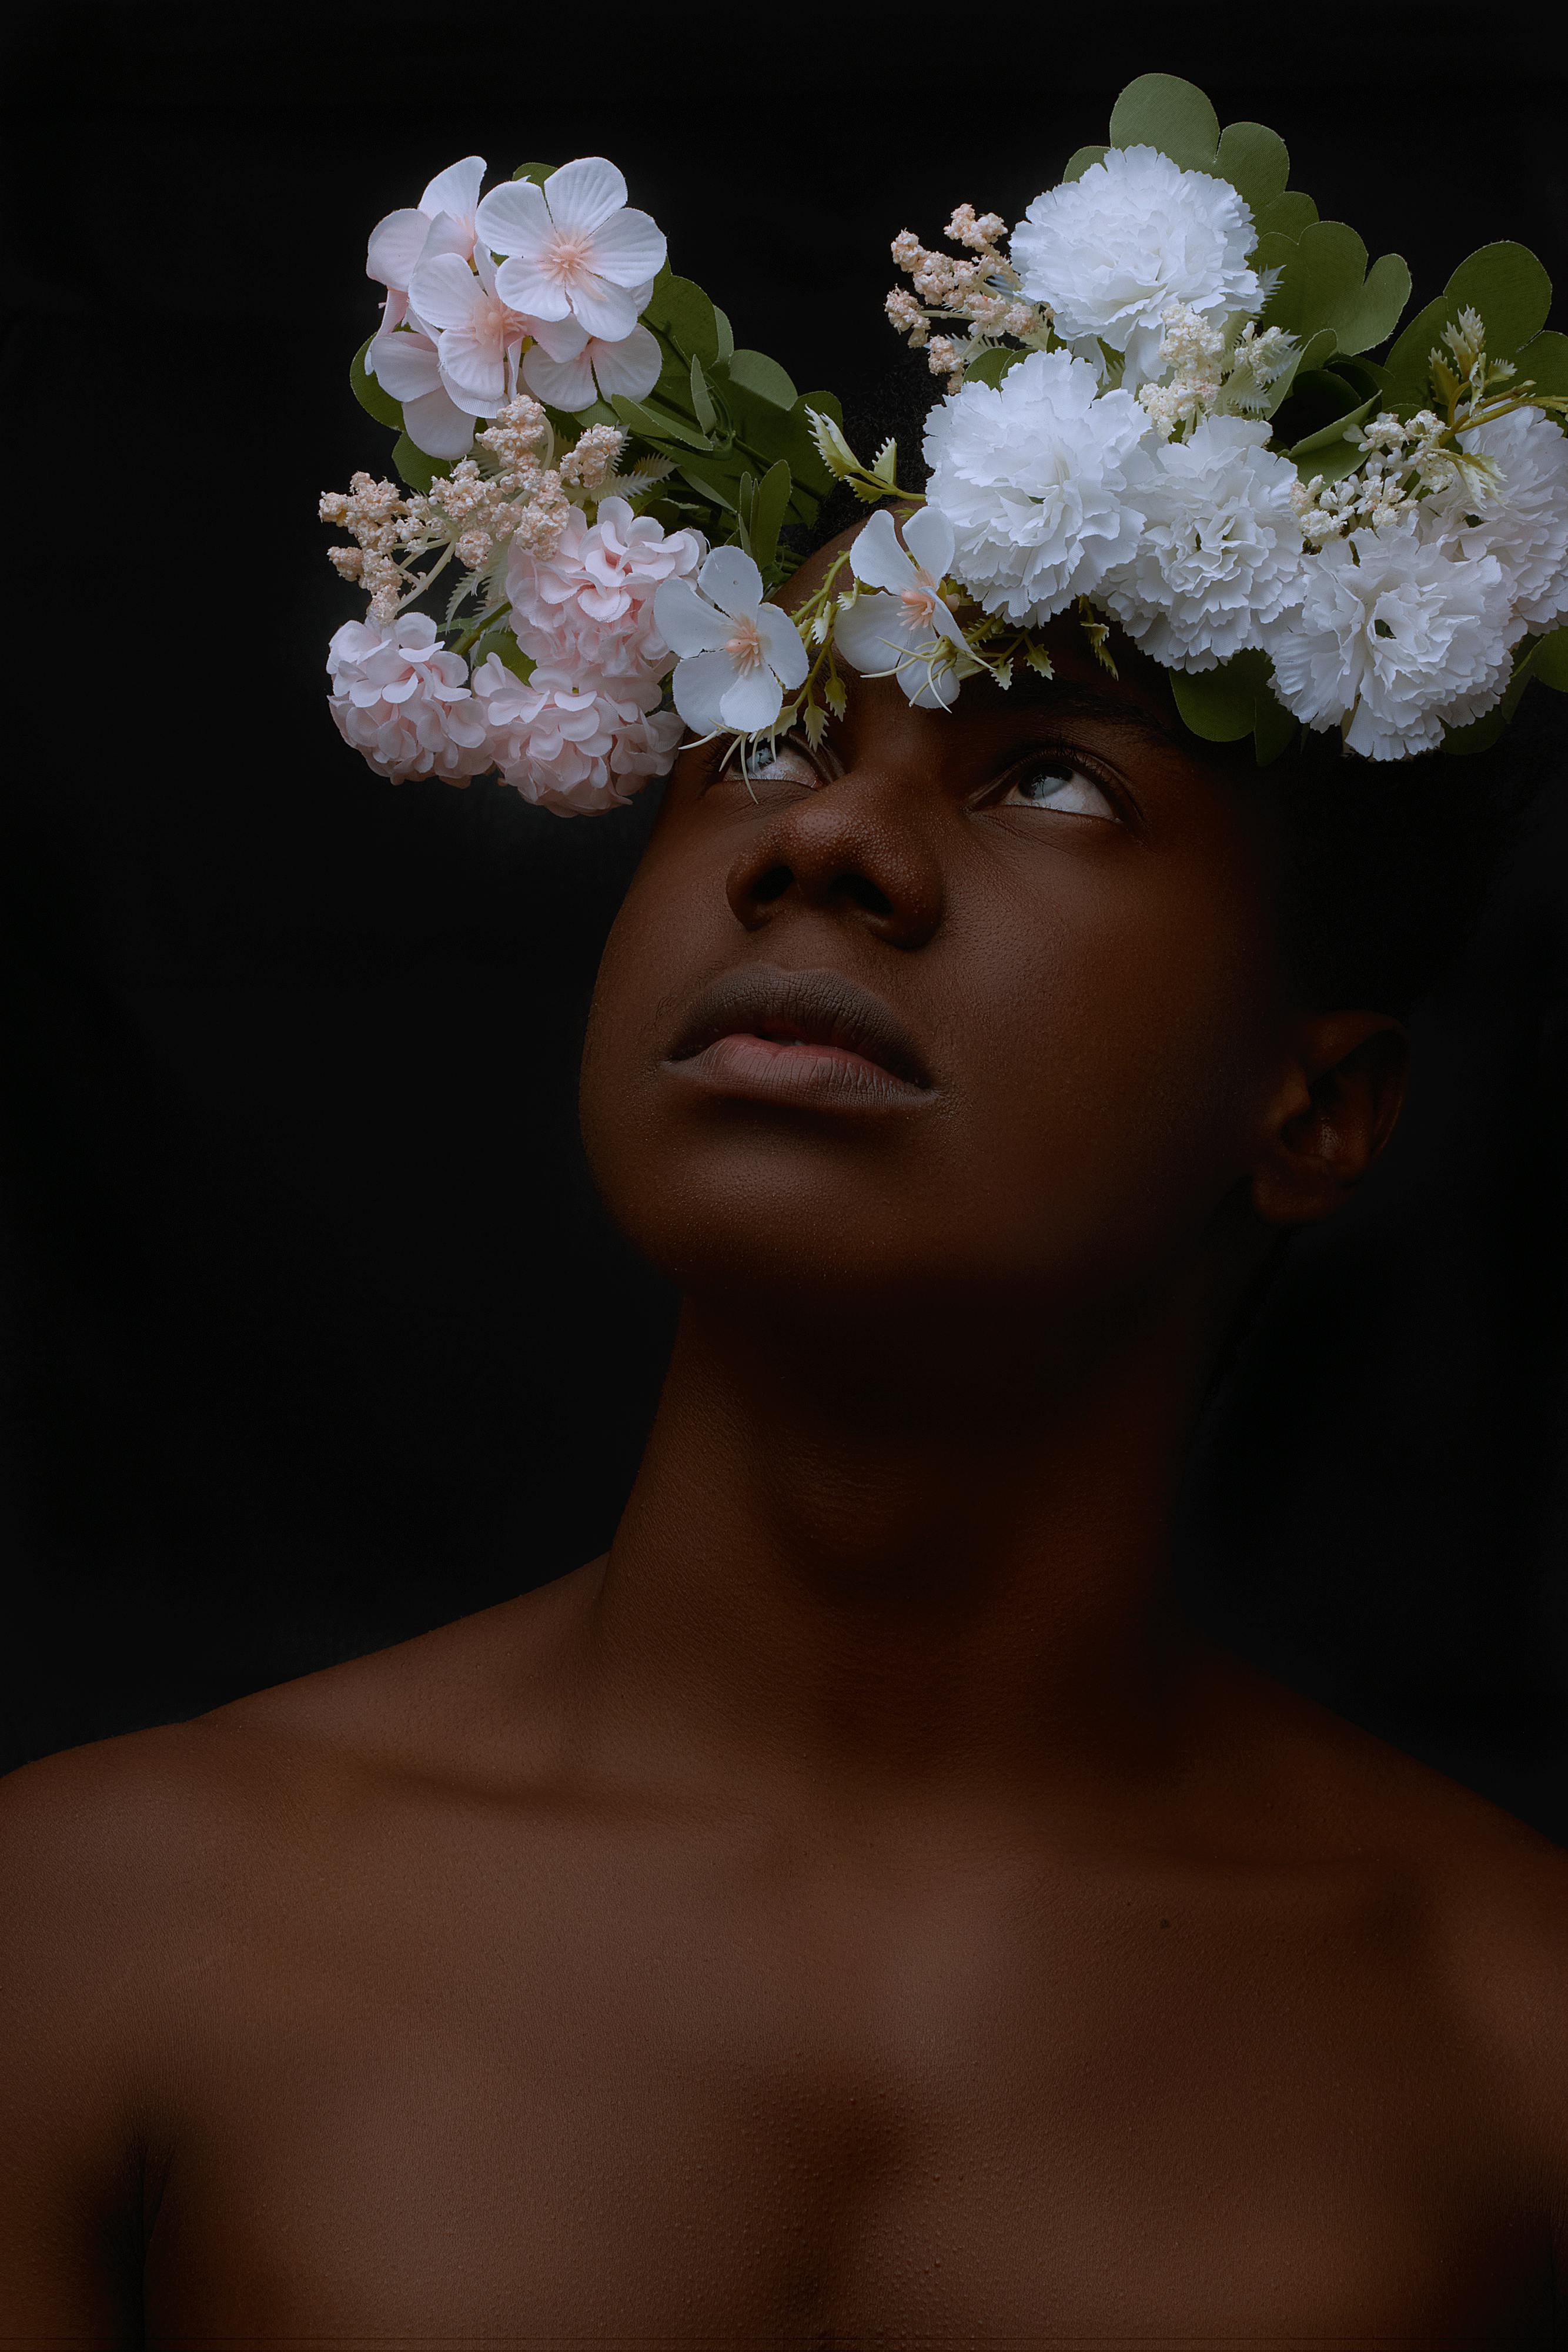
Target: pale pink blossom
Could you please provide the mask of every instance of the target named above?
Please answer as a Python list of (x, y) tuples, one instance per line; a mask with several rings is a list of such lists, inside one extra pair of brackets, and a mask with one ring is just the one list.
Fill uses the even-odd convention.
[[(639, 323), (622, 340), (612, 341), (589, 335), (578, 319), (570, 318), (552, 324), (536, 324), (536, 341), (524, 355), (521, 371), (524, 383), (536, 397), (570, 413), (582, 412), (601, 397), (607, 400), (616, 394), (640, 401), (655, 387), (662, 369), (663, 354), (655, 337)], [(652, 295), (652, 283), (633, 289), (632, 298), (640, 313)]]
[(434, 457), (462, 457), (471, 447), (474, 431), (474, 415), (457, 405), (443, 383), (437, 342), (429, 334), (403, 327), (378, 333), (366, 355), (366, 368), (402, 406), (403, 426), (414, 446)]
[(476, 216), (479, 236), (496, 252), (507, 256), (497, 279), (502, 298), (516, 310), (546, 322), (575, 319), (591, 337), (613, 344), (630, 337), (641, 306), (636, 298), (665, 264), (666, 240), (648, 215), (626, 206), (626, 182), (618, 168), (602, 157), (583, 157), (560, 166), (542, 186), (526, 179), (505, 183), (486, 195)]
[(486, 713), (488, 738), (503, 780), (528, 801), (564, 815), (598, 813), (627, 803), (650, 777), (664, 773), (671, 764), (684, 728), (677, 715), (656, 709), (660, 688), (655, 680), (612, 679), (542, 663), (525, 682), (492, 654), (475, 674), (474, 690)]
[(956, 662), (967, 651), (964, 635), (939, 590), (955, 555), (953, 526), (929, 505), (904, 521), (902, 544), (890, 510), (880, 508), (861, 530), (851, 548), (851, 564), (856, 579), (874, 592), (839, 610), (834, 628), (835, 645), (852, 667), (870, 677), (896, 675), (906, 698), (917, 708), (950, 708), (959, 692)]
[(749, 734), (772, 726), (779, 717), (784, 691), (803, 685), (810, 667), (807, 650), (790, 617), (779, 607), (763, 602), (763, 583), (757, 563), (738, 547), (726, 545), (707, 555), (694, 584), (686, 578), (672, 578), (655, 593), (655, 620), (663, 636), (679, 656), (672, 686), (676, 710), (700, 736), (726, 729)]
[(506, 580), (513, 626), (525, 651), (542, 662), (618, 678), (661, 677), (674, 657), (654, 623), (653, 599), (662, 582), (694, 575), (706, 551), (701, 535), (688, 529), (667, 534), (656, 519), (634, 516), (627, 499), (613, 496), (601, 499), (593, 525), (574, 506), (554, 551), (543, 555), (514, 544)]
[(371, 766), (398, 782), (410, 776), (434, 774), (463, 783), (492, 764), (495, 757), (484, 706), (470, 690), (465, 661), (439, 646), (434, 623), (424, 614), (408, 614), (381, 624), (346, 622), (331, 638), (327, 665), (332, 684), (329, 709), (344, 739), (361, 752)]
[(413, 270), (425, 256), (450, 251), (467, 260), (475, 245), (475, 217), (486, 165), (483, 158), (472, 155), (441, 172), (427, 184), (417, 207), (404, 207), (384, 217), (371, 232), (367, 249), (366, 274), (389, 289), (383, 318), (383, 331), (399, 323), (408, 308), (408, 289)]
[(516, 391), (517, 360), (523, 340), (534, 331), (534, 321), (513, 310), (499, 295), (495, 267), (482, 247), (476, 247), (472, 267), (455, 254), (443, 254), (422, 261), (410, 284), (411, 303), (419, 324), (434, 337), (441, 384), (456, 407), (474, 416), (492, 417)]

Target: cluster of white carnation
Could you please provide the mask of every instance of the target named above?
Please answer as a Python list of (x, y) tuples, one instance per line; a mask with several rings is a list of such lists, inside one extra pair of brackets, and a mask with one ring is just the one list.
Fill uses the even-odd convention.
[[(1480, 320), (1469, 312), (1445, 336), (1462, 392), (1455, 423), (1435, 414), (1375, 417), (1356, 434), (1357, 470), (1342, 479), (1301, 481), (1258, 413), (1296, 352), (1291, 337), (1257, 322), (1272, 288), (1249, 263), (1256, 236), (1249, 207), (1225, 181), (1179, 167), (1150, 147), (1118, 151), (1033, 203), (1009, 241), (1019, 295), (1051, 320), (1057, 345), (1020, 355), (995, 384), (965, 381), (932, 411), (925, 438), (928, 503), (954, 535), (950, 577), (985, 613), (1027, 631), (1087, 598), (1167, 668), (1201, 673), (1249, 648), (1270, 656), (1279, 700), (1309, 728), (1338, 728), (1351, 749), (1377, 759), (1411, 755), (1495, 706), (1506, 689), (1520, 638), (1568, 618), (1568, 437), (1541, 407), (1521, 403), (1494, 416), (1485, 410), (1506, 370), (1486, 362)], [(908, 259), (934, 297), (945, 282), (911, 239)], [(1001, 231), (985, 221), (988, 256)]]
[(653, 518), (634, 516), (626, 499), (601, 498), (594, 522), (571, 506), (548, 549), (530, 545), (513, 533), (507, 572), (510, 625), (521, 656), (517, 669), (492, 650), (470, 677), (462, 655), (440, 648), (434, 621), (421, 613), (339, 628), (329, 650), (332, 715), (346, 739), (392, 782), (427, 774), (462, 784), (493, 768), (525, 798), (566, 814), (622, 804), (649, 777), (666, 770), (682, 730), (681, 718), (659, 708), (674, 654), (653, 625), (653, 598), (663, 581), (695, 574), (706, 551), (701, 536), (686, 530), (668, 534)]

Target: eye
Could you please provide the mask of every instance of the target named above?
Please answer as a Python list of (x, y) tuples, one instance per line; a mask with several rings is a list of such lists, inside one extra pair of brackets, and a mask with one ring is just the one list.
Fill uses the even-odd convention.
[(765, 784), (773, 787), (792, 785), (810, 790), (819, 789), (826, 779), (801, 740), (792, 734), (773, 740), (737, 746), (724, 761), (714, 781), (745, 789), (748, 782), (753, 789)]
[(1068, 757), (1052, 757), (1039, 761), (1015, 778), (997, 805), (1035, 808), (1114, 822), (1122, 821), (1107, 793)]

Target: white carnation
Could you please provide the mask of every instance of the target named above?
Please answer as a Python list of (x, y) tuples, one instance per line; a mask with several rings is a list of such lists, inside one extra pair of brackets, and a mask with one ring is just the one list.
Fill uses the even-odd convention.
[(1568, 436), (1539, 408), (1524, 407), (1465, 434), (1463, 449), (1492, 458), (1501, 478), (1495, 490), (1479, 495), (1458, 485), (1427, 502), (1435, 513), (1440, 513), (1467, 557), (1495, 556), (1509, 583), (1511, 601), (1525, 628), (1536, 635), (1553, 628), (1568, 614)]
[(1251, 209), (1228, 182), (1182, 168), (1151, 146), (1112, 151), (1080, 177), (1037, 196), (1011, 236), (1009, 251), (1026, 298), (1051, 305), (1059, 334), (1068, 342), (1091, 335), (1127, 356), (1124, 382), (1129, 388), (1161, 373), (1160, 343), (1166, 307), (1177, 302), (1212, 320), (1256, 313), (1261, 302), (1260, 281), (1247, 263), (1256, 235)]
[(1121, 390), (1099, 395), (1093, 368), (1066, 352), (1033, 352), (1009, 370), (996, 388), (972, 381), (937, 404), (927, 421), (923, 451), (931, 470), (926, 498), (955, 532), (954, 572), (988, 610), (1026, 625), (1042, 623), (1082, 593), (1093, 591), (1110, 567), (1130, 556), (1144, 522), (1140, 488), (1153, 472), (1145, 445), (1149, 421), (1133, 395)]
[(1146, 522), (1130, 557), (1104, 578), (1099, 597), (1150, 656), (1166, 667), (1193, 672), (1210, 669), (1243, 648), (1260, 646), (1269, 629), (1302, 596), (1302, 535), (1291, 499), (1298, 478), (1293, 465), (1268, 448), (1270, 427), (1263, 423), (1225, 415), (1201, 423), (1187, 440), (1161, 444), (1152, 453), (1154, 478), (1137, 494)]
[(1509, 683), (1512, 648), (1524, 625), (1511, 612), (1509, 583), (1495, 555), (1464, 559), (1433, 520), (1416, 509), (1391, 525), (1333, 539), (1303, 563), (1304, 593), (1301, 609), (1283, 623), (1271, 640), (1277, 697), (1298, 719), (1317, 730), (1344, 725), (1348, 748), (1374, 759), (1396, 759), (1437, 747), (1445, 727), (1463, 725), (1495, 706)]

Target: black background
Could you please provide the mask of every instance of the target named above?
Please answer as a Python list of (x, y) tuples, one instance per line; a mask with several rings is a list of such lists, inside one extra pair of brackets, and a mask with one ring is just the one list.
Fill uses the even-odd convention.
[[(910, 367), (881, 316), (889, 237), (907, 224), (933, 240), (957, 199), (1015, 217), (1143, 69), (1187, 73), (1233, 118), (1280, 129), (1319, 208), (1410, 258), (1419, 305), (1474, 245), (1519, 235), (1568, 278), (1567, 86), (1539, 50), (1552, 14), (1438, 7), (1009, 9), (444, 7), (35, 8), (6, 37), (5, 514), (14, 614), (5, 636), (5, 1417), (0, 1477), (0, 1766), (217, 1703), (450, 1620), (575, 1566), (607, 1542), (633, 1471), (668, 1340), (672, 1303), (606, 1226), (574, 1136), (574, 1064), (598, 950), (653, 809), (563, 824), (494, 785), (384, 784), (340, 743), (323, 709), (325, 640), (358, 606), (327, 568), (316, 494), (387, 459), (387, 436), (352, 404), (344, 371), (376, 314), (361, 257), (370, 226), (453, 158), (610, 153), (737, 331), (864, 416)], [(1416, 1092), (1386, 1164), (1343, 1221), (1307, 1242), (1203, 1433), (1184, 1524), (1183, 1575), (1197, 1609), (1238, 1647), (1568, 1843), (1568, 1466), (1563, 1224), (1568, 1165), (1568, 791), (1532, 812), (1457, 980), (1417, 1022)]]

